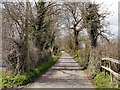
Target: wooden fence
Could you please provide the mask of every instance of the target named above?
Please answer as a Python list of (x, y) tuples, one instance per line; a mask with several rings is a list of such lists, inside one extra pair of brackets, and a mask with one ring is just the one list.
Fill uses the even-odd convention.
[[(114, 77), (118, 80), (119, 84), (118, 82), (118, 87), (120, 87), (120, 74), (116, 72), (113, 70), (112, 70), (111, 66), (113, 65), (111, 63), (119, 64), (120, 66), (120, 60), (118, 60), (111, 58), (103, 58), (101, 64), (102, 70), (103, 68), (105, 72), (105, 76), (107, 71), (110, 72), (111, 79), (111, 83), (113, 81), (113, 77)], [(119, 66), (118, 68), (120, 68)]]

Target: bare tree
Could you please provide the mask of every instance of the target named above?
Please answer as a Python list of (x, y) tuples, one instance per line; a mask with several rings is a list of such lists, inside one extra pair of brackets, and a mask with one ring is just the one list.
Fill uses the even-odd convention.
[(65, 24), (69, 30), (73, 30), (74, 39), (75, 47), (75, 51), (79, 49), (79, 42), (78, 38), (79, 36), (79, 32), (83, 30), (85, 28), (83, 22), (86, 17), (90, 11), (94, 10), (92, 9), (88, 10), (87, 12), (83, 14), (83, 12), (85, 9), (84, 10), (85, 6), (86, 3), (82, 2), (77, 3), (79, 2), (75, 2), (73, 3), (64, 3), (64, 5), (65, 17), (64, 17), (66, 20)]
[[(32, 11), (31, 7), (32, 9), (32, 7), (30, 3), (27, 4), (29, 8), (27, 8), (27, 12), (24, 8), (25, 8), (25, 3), (23, 2), (4, 2), (3, 5), (4, 5), (3, 10), (3, 17), (4, 15), (2, 22), (3, 20), (3, 47), (6, 47), (10, 53), (9, 52), (7, 56), (6, 54), (6, 59), (5, 59), (8, 65), (8, 68), (14, 72), (14, 69), (17, 74), (20, 70), (24, 70), (26, 65), (25, 62), (26, 64), (25, 60), (26, 50), (28, 50), (28, 32), (29, 32), (27, 28), (30, 27), (31, 27), (32, 23), (32, 17), (33, 19)], [(30, 54), (27, 54), (28, 58), (29, 57), (28, 55)], [(27, 41), (27, 43), (24, 42)], [(30, 38), (30, 35), (29, 36)]]

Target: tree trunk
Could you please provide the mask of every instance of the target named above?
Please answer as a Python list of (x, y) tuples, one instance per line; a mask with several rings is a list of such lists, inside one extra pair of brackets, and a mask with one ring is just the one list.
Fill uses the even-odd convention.
[(25, 38), (26, 40), (25, 41), (25, 45), (27, 50), (26, 51), (26, 59), (25, 57), (26, 66), (25, 67), (27, 72), (29, 72), (29, 38), (28, 34), (29, 30), (28, 23), (28, 2), (29, 4), (28, 0), (26, 0), (26, 15), (25, 28), (25, 36), (26, 34)]
[(74, 29), (74, 33), (75, 43), (75, 50), (76, 52), (79, 48), (77, 47), (79, 47), (79, 43), (78, 39), (79, 31), (75, 31)]

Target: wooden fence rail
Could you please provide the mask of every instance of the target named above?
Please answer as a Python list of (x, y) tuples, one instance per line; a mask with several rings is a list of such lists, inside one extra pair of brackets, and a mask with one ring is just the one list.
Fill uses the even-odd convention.
[[(118, 60), (111, 58), (104, 58), (100, 61), (102, 61), (101, 64), (102, 69), (104, 69), (105, 73), (106, 76), (106, 71), (110, 72), (111, 79), (111, 83), (113, 80), (113, 76), (117, 79), (119, 83), (118, 82), (118, 87), (120, 87), (120, 74), (116, 72), (113, 70), (112, 70), (111, 66), (113, 65), (111, 63), (119, 64), (120, 66), (120, 60)], [(120, 68), (119, 66), (118, 68)]]

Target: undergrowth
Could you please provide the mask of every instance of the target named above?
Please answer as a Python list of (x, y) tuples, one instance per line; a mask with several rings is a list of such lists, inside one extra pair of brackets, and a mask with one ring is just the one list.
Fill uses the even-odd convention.
[(101, 72), (95, 76), (94, 79), (96, 86), (96, 88), (116, 88), (118, 83), (116, 79), (114, 77), (113, 82), (111, 82), (111, 78), (109, 74), (104, 75), (106, 74), (103, 72)]
[(9, 74), (11, 73), (6, 72), (2, 72), (2, 81), (1, 86), (2, 84), (1, 88), (8, 87), (10, 88), (15, 87), (19, 85), (24, 85), (32, 81), (36, 78), (40, 76), (41, 75), (46, 71), (58, 60), (61, 55), (61, 53), (59, 53), (59, 55), (58, 53), (56, 57), (55, 57), (47, 63), (37, 67), (33, 70), (30, 70), (30, 72), (21, 72), (20, 74), (16, 75), (14, 74), (16, 73)]

